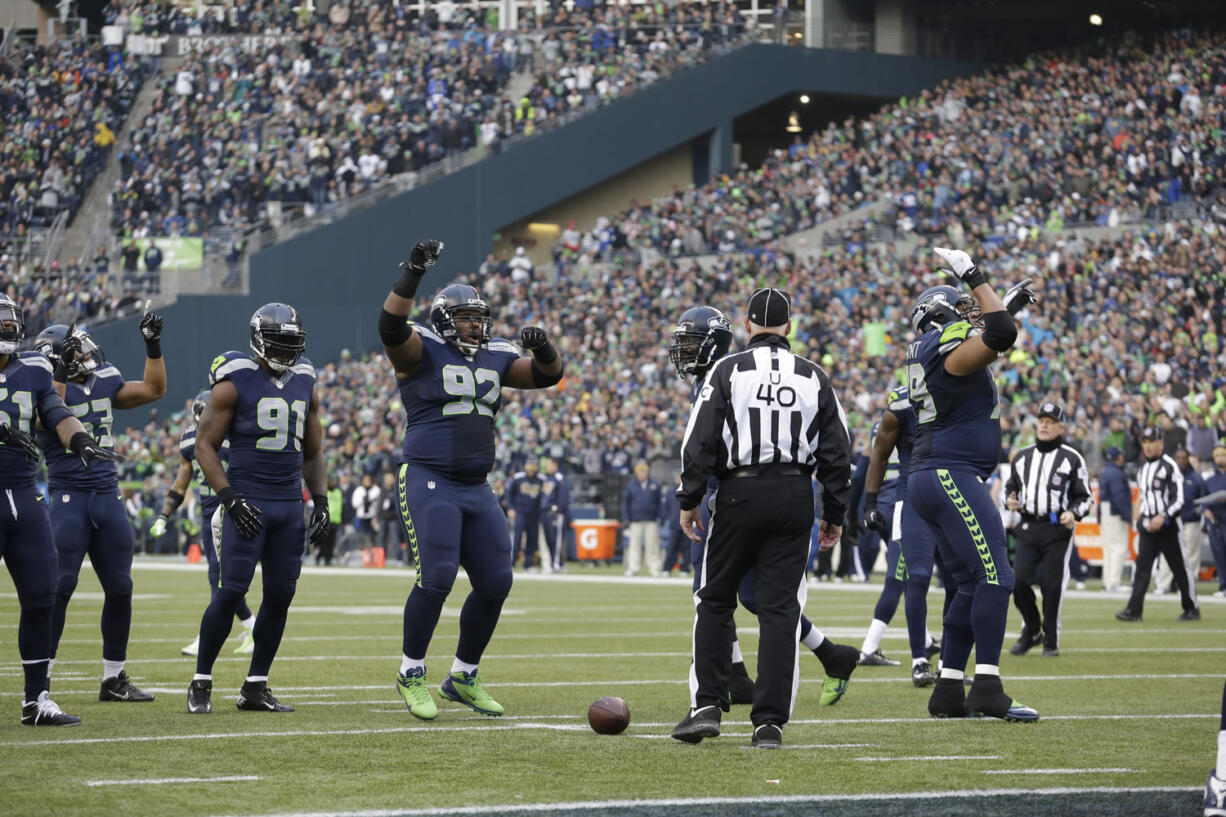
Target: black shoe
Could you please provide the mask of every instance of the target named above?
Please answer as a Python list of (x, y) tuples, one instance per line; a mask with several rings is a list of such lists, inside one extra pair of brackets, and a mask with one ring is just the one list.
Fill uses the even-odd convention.
[(245, 682), (242, 687), (237, 702), (237, 709), (245, 711), (278, 712), (294, 712), (294, 706), (282, 704), (274, 697), (263, 680), (253, 682)]
[(1143, 620), (1140, 614), (1135, 614), (1126, 609), (1115, 613), (1115, 619), (1126, 622), (1139, 622)]
[(1003, 690), (1003, 684), (998, 676), (981, 676), (976, 679), (967, 695), (965, 707), (968, 717), (994, 717), (1011, 722), (1036, 722), (1039, 718), (1038, 712), (1034, 709), (1013, 701)]
[(23, 702), (22, 706), (21, 723), (28, 726), (75, 726), (81, 724), (81, 718), (63, 713), (57, 704), (48, 697), (48, 692), (44, 690), (34, 702)]
[(1043, 657), (1059, 657), (1060, 653), (1059, 649), (1055, 647), (1047, 647), (1045, 646), (1042, 653)]
[(1187, 610), (1183, 612), (1177, 618), (1178, 621), (1197, 621), (1201, 620), (1201, 614), (1199, 608), (1194, 608), (1191, 610)]
[(965, 697), (965, 692), (962, 679), (937, 678), (928, 703), (928, 709), (931, 716), (937, 718), (966, 718)]
[(927, 657), (930, 661), (935, 657), (939, 657), (942, 646), (942, 641), (938, 638), (934, 638), (933, 642), (925, 648)]
[(754, 697), (754, 682), (748, 675), (744, 662), (733, 663), (728, 685), (729, 699), (731, 704), (735, 705), (752, 704)]
[(900, 666), (901, 662), (886, 658), (879, 649), (868, 655), (861, 654), (858, 663), (862, 666)]
[(847, 645), (831, 645), (832, 649), (825, 659), (821, 659), (825, 673), (829, 677), (841, 680), (848, 680), (859, 663), (860, 655), (858, 648)]
[(671, 736), (675, 739), (685, 742), (695, 744), (709, 737), (718, 737), (720, 733), (721, 710), (716, 706), (707, 706), (693, 710), (673, 729)]
[(782, 748), (782, 742), (781, 727), (773, 723), (765, 723), (755, 727), (751, 740), (751, 747), (762, 749), (778, 749)]
[(99, 694), (99, 701), (146, 702), (154, 701), (154, 695), (143, 691), (131, 683), (125, 671), (121, 671), (118, 675), (102, 681)]
[(1017, 656), (1021, 656), (1028, 652), (1031, 648), (1042, 643), (1042, 633), (1036, 633), (1032, 636), (1027, 627), (1023, 627), (1020, 637), (1009, 649), (1010, 654)]
[(211, 700), (212, 680), (194, 680), (189, 684), (188, 697), (188, 712), (192, 714), (211, 714)]
[(913, 683), (916, 687), (923, 688), (933, 685), (936, 679), (931, 669), (929, 662), (925, 660), (919, 663), (914, 664), (911, 672)]

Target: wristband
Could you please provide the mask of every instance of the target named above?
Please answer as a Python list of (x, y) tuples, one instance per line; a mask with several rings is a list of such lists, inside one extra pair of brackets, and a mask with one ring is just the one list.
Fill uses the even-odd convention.
[(184, 500), (184, 495), (172, 489), (167, 492), (166, 502), (170, 507), (170, 513), (172, 513), (178, 509)]
[(877, 508), (878, 500), (878, 492), (865, 492), (864, 507), (866, 512)]
[(392, 291), (397, 295), (409, 299), (414, 298), (418, 287), (427, 270), (412, 266), (407, 261), (400, 265), (403, 271), (401, 276), (393, 286)]
[(557, 360), (558, 356), (558, 351), (551, 341), (547, 341), (544, 345), (532, 351), (533, 356), (537, 362), (546, 365), (550, 364)]
[(53, 379), (55, 382), (66, 383), (68, 382), (69, 372), (68, 367), (61, 357), (56, 361), (53, 372)]
[(314, 504), (315, 510), (328, 510), (328, 501), (326, 495), (322, 495), (312, 494), (311, 497), (312, 503)]
[(219, 501), (228, 508), (237, 498), (237, 494), (231, 486), (227, 485), (227, 486), (218, 491), (217, 494)]
[(160, 359), (162, 356), (160, 345), (160, 339), (145, 339), (146, 351), (146, 355), (148, 359)]
[(987, 276), (980, 267), (975, 266), (963, 279), (968, 287), (972, 291), (980, 285), (988, 282)]

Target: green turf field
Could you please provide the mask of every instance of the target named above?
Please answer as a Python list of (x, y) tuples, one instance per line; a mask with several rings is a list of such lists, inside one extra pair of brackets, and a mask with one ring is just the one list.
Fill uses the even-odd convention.
[[(152, 704), (99, 704), (101, 592), (88, 567), (72, 606), (51, 693), (64, 710), (85, 719), (78, 729), (36, 729), (19, 725), (21, 681), (16, 642), (17, 602), (7, 572), (0, 579), (0, 809), (3, 815), (235, 815), (361, 812), (369, 814), (550, 812), (595, 815), (803, 814), (1196, 814), (1207, 773), (1214, 763), (1223, 677), (1226, 673), (1225, 604), (1204, 598), (1204, 621), (1178, 624), (1176, 600), (1150, 597), (1143, 624), (1127, 626), (1112, 618), (1124, 598), (1083, 591), (1066, 601), (1062, 658), (1002, 658), (1007, 690), (1042, 713), (1040, 724), (929, 720), (925, 692), (912, 687), (906, 668), (859, 668), (846, 697), (835, 707), (819, 708), (820, 663), (802, 649), (802, 688), (782, 752), (749, 751), (748, 708), (733, 708), (720, 738), (692, 747), (666, 737), (686, 709), (692, 604), (686, 580), (634, 581), (577, 567), (564, 577), (518, 577), (481, 671), (508, 716), (490, 719), (440, 700), (440, 717), (429, 725), (409, 717), (392, 686), (400, 655), (401, 610), (412, 574), (398, 569), (305, 571), (269, 686), (298, 712), (286, 715), (240, 712), (232, 704), (248, 660), (225, 651), (215, 670), (214, 713), (188, 716), (184, 696), (195, 664), (178, 652), (194, 635), (207, 594), (202, 568), (138, 563), (129, 674), (158, 697)], [(834, 640), (859, 645), (876, 599), (876, 587), (827, 585), (810, 591), (807, 612)], [(586, 705), (604, 694), (627, 699), (634, 723), (621, 737), (598, 736), (586, 728)], [(450, 667), (465, 582), (460, 579), (432, 644), (428, 674), (436, 684)], [(901, 608), (882, 650), (905, 660)], [(754, 621), (743, 613), (738, 619), (747, 655), (755, 649)], [(1015, 611), (1010, 618), (1010, 643), (1019, 624)]]

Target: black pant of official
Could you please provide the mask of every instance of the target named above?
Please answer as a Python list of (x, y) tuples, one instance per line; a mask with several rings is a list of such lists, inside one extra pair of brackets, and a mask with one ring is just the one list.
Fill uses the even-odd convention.
[(1142, 614), (1145, 595), (1149, 586), (1154, 562), (1159, 554), (1165, 557), (1172, 572), (1175, 584), (1179, 590), (1184, 611), (1190, 611), (1197, 608), (1182, 551), (1178, 526), (1172, 521), (1156, 533), (1140, 530), (1137, 539), (1137, 552), (1131, 597), (1125, 610), (1140, 618)]
[[(1041, 631), (1043, 635), (1043, 647), (1051, 649), (1058, 648), (1063, 598), (1069, 580), (1072, 532), (1060, 524), (1054, 524), (1044, 520), (1023, 520), (1014, 530), (1016, 548), (1014, 564), (1015, 579), (1014, 602), (1023, 619), (1026, 632), (1030, 637)], [(1043, 597), (1042, 620), (1032, 585), (1040, 584)]]
[(729, 708), (727, 685), (731, 666), (730, 644), (734, 638), (733, 613), (741, 580), (751, 571), (755, 571), (760, 633), (752, 721), (755, 726), (770, 722), (782, 726), (790, 716), (796, 693), (799, 623), (806, 592), (805, 569), (814, 517), (811, 481), (807, 477), (792, 475), (723, 479), (719, 485), (709, 531), (701, 582), (695, 594), (697, 609), (693, 648), (692, 706), (699, 708), (714, 705), (725, 711)]

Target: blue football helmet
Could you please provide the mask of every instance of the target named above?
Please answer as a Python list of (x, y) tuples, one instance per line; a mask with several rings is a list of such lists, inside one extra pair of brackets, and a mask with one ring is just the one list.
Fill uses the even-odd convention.
[(939, 285), (925, 290), (916, 301), (911, 312), (911, 326), (915, 332), (922, 333), (934, 324), (948, 324), (963, 320), (977, 320), (979, 312), (978, 304), (972, 297), (949, 285)]
[(198, 422), (207, 403), (210, 391), (202, 391), (195, 396), (192, 405), (192, 413), (196, 422)]
[(101, 349), (84, 329), (71, 330), (67, 325), (54, 324), (43, 330), (34, 340), (34, 350), (48, 359), (54, 366), (60, 363), (62, 347), (70, 332), (80, 341), (81, 353), (67, 368), (67, 377), (71, 379), (86, 376), (105, 364), (105, 359)]
[(680, 317), (673, 331), (669, 349), (669, 356), (682, 380), (691, 375), (698, 377), (704, 376), (711, 366), (728, 352), (733, 336), (731, 323), (723, 313), (709, 306), (698, 306), (686, 310)]
[(281, 374), (296, 364), (305, 351), (306, 335), (301, 316), (295, 308), (286, 304), (274, 302), (260, 307), (253, 315), (250, 322), (250, 347), (254, 355), (262, 360), (277, 374)]
[[(435, 297), (430, 312), (430, 320), (435, 332), (445, 341), (456, 345), (464, 355), (471, 356), (488, 343), (491, 337), (492, 321), (490, 308), (477, 289), (469, 285), (453, 284), (442, 289)], [(465, 321), (469, 326), (468, 331), (462, 333), (457, 326), (457, 319)], [(471, 328), (475, 322), (476, 332)]]
[(0, 294), (0, 354), (14, 354), (17, 350), (18, 346), (25, 337), (24, 312), (18, 304), (7, 296)]

